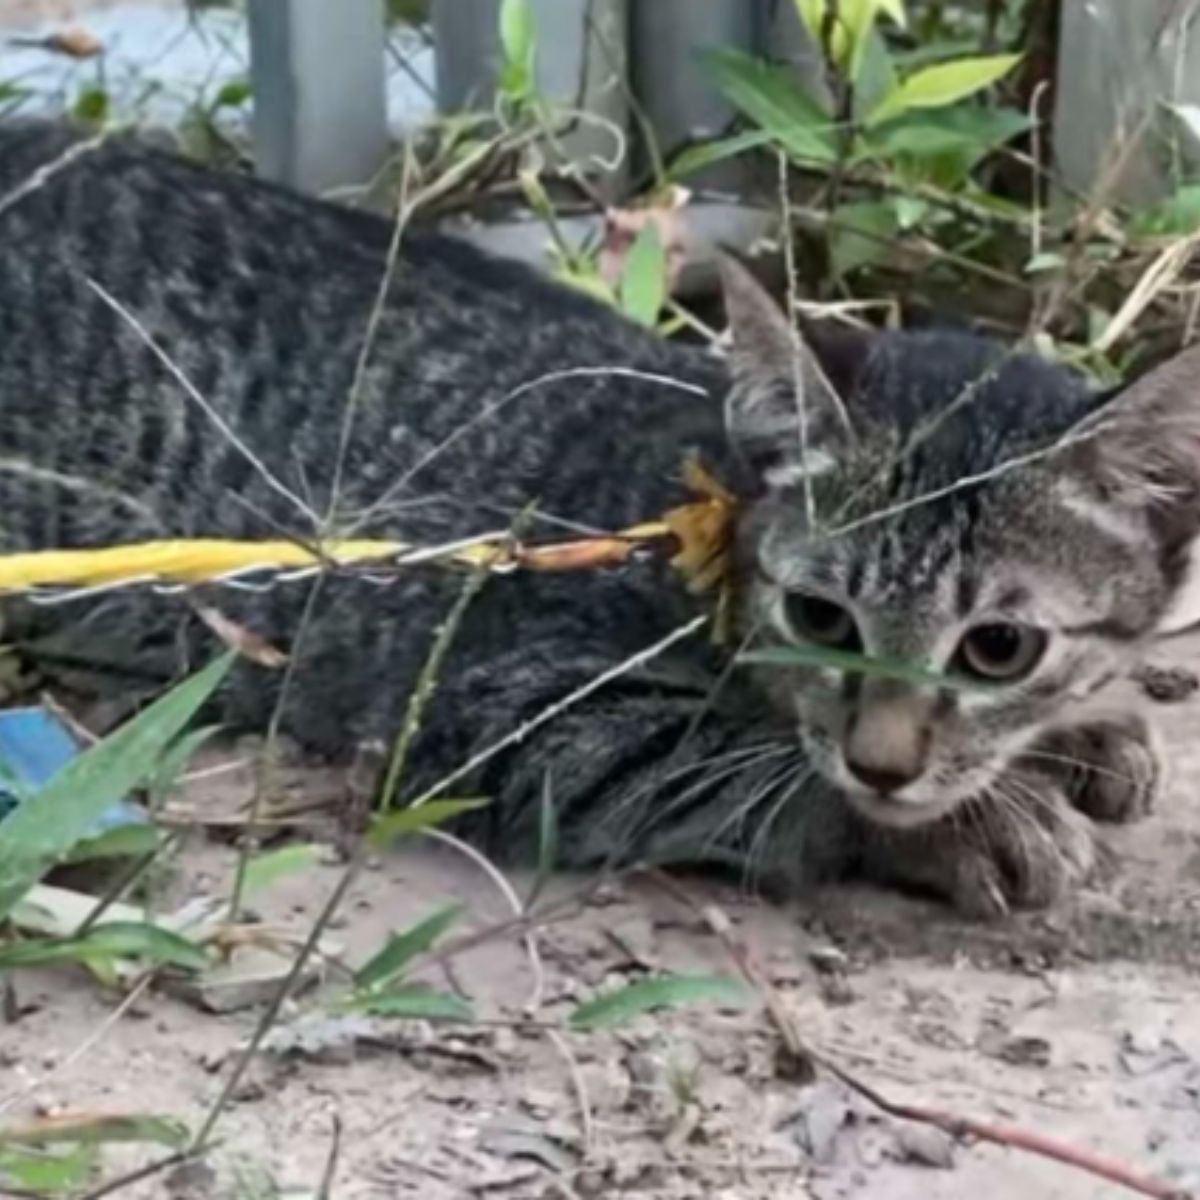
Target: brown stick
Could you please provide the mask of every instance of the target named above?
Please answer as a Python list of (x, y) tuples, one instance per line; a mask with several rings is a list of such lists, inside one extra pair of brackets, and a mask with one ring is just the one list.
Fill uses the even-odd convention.
[(767, 1010), (789, 1052), (798, 1059), (820, 1067), (888, 1116), (934, 1126), (958, 1140), (976, 1139), (1049, 1158), (1155, 1200), (1197, 1200), (1192, 1194), (1111, 1158), (1017, 1126), (992, 1123), (930, 1107), (893, 1101), (804, 1042), (779, 994), (744, 943), (738, 939), (728, 915), (715, 904), (699, 904), (673, 880), (657, 871), (647, 872), (654, 883), (704, 920), (748, 983), (759, 991)]

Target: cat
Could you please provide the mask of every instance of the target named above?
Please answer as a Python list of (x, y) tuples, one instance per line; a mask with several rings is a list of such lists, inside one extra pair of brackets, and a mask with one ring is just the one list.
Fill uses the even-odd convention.
[[(716, 864), (795, 888), (850, 875), (930, 892), (977, 916), (1051, 903), (1091, 876), (1099, 850), (1092, 820), (1131, 821), (1152, 807), (1164, 774), (1152, 729), (1141, 711), (1105, 707), (1107, 694), (1157, 637), (1197, 619), (1188, 570), (1200, 519), (1200, 351), (1191, 349), (1120, 390), (1098, 393), (1070, 370), (965, 333), (874, 332), (812, 324), (798, 330), (746, 269), (727, 256), (721, 264), (732, 343), (728, 356), (667, 340), (534, 271), (433, 232), (406, 230), (360, 373), (394, 230), (388, 221), (190, 162), (124, 134), (85, 140), (61, 124), (8, 119), (0, 137), (0, 550), (103, 545), (163, 536), (312, 537), (320, 527), (436, 544), (528, 519), (530, 536), (613, 529), (654, 517), (688, 498), (681, 465), (692, 455), (740, 498), (732, 564), (734, 644), (860, 653), (942, 672), (938, 681), (903, 670), (880, 676), (824, 663), (744, 666), (697, 627), (713, 600), (692, 595), (660, 560), (589, 573), (492, 577), (464, 609), (404, 769), (402, 797), (471, 793), (492, 801), (465, 831), (510, 859), (532, 851), (546, 797), (558, 814), (561, 865), (646, 861)], [(282, 728), (312, 753), (337, 758), (396, 732), (441, 623), (463, 592), (463, 575), (425, 567), (383, 586), (338, 575), (252, 593), (216, 587), (201, 595), (295, 657)], [(164, 680), (213, 653), (213, 638), (184, 601), (133, 590), (45, 609), (9, 600), (6, 627), (30, 638), (57, 629), (73, 655)], [(232, 728), (263, 728), (278, 700), (284, 675), (241, 663), (218, 696), (218, 715)]]

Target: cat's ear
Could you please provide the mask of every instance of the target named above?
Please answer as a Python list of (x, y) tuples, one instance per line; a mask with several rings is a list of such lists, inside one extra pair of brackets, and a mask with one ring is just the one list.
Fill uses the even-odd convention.
[[(852, 433), (836, 377), (845, 373), (826, 370), (818, 345), (811, 343), (792, 327), (781, 309), (745, 267), (725, 253), (719, 259), (726, 311), (732, 336), (730, 359), (733, 384), (726, 406), (726, 423), (731, 442), (769, 487), (783, 487), (833, 466)], [(860, 367), (864, 356), (857, 351), (837, 357)]]
[(1097, 503), (1134, 518), (1156, 542), (1161, 561), (1179, 585), (1175, 601), (1161, 632), (1175, 631), (1200, 621), (1200, 344), (1187, 349), (1114, 394), (1073, 433), (1079, 440), (1068, 452), (1069, 471)]

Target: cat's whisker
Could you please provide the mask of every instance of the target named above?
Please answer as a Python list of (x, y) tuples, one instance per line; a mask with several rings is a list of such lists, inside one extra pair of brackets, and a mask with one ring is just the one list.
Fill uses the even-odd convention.
[(797, 771), (806, 769), (807, 765), (801, 760), (786, 763), (760, 782), (757, 787), (718, 824), (707, 837), (705, 846), (706, 850), (710, 849), (729, 831), (742, 825), (757, 808), (785, 781), (794, 775)]
[[(679, 767), (664, 776), (658, 774), (620, 800), (602, 819), (603, 826), (613, 827), (624, 821), (624, 831), (616, 835), (615, 842), (622, 845), (637, 842), (673, 820), (707, 792), (714, 791), (743, 773), (748, 773), (777, 758), (794, 752), (794, 746), (768, 743), (742, 747)], [(694, 775), (700, 776), (680, 793), (672, 796), (666, 803), (651, 807), (654, 797), (670, 784)]]
[(752, 888), (761, 877), (761, 865), (765, 856), (764, 852), (771, 829), (789, 803), (800, 793), (804, 786), (815, 774), (812, 768), (802, 763), (788, 784), (782, 788), (779, 797), (764, 816), (753, 838), (747, 853), (747, 880)]
[(1093, 762), (1067, 755), (1037, 750), (1027, 750), (1018, 755), (1016, 761), (1026, 758), (1070, 767), (1087, 773), (1107, 777), (1135, 787), (1139, 781), (1134, 775), (1101, 766)]

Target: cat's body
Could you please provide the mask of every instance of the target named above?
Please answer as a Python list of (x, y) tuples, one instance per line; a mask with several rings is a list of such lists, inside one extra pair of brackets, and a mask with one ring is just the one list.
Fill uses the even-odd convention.
[[(750, 501), (739, 535), (740, 626), (792, 641), (779, 590), (838, 601), (871, 654), (952, 661), (959, 651), (934, 644), (985, 607), (1056, 628), (1047, 668), (1006, 699), (986, 701), (838, 672), (786, 669), (760, 681), (732, 671), (698, 633), (583, 699), (454, 786), (492, 796), (493, 845), (529, 840), (543, 791), (558, 804), (568, 856), (591, 862), (614, 851), (739, 862), (800, 881), (847, 869), (927, 884), (975, 909), (1050, 897), (1091, 863), (1090, 833), (1047, 764), (1015, 765), (1022, 751), (1051, 735), (1058, 710), (1133, 662), (1171, 600), (1195, 520), (1166, 533), (1132, 501), (1112, 512), (1120, 480), (1095, 481), (1082, 444), (1078, 478), (1040, 460), (982, 487), (958, 485), (1071, 431), (1098, 401), (1068, 374), (960, 335), (899, 336), (827, 349), (823, 360), (848, 404), (852, 438), (809, 364), (797, 375), (790, 336), (746, 279), (731, 275), (735, 383), (708, 351), (669, 345), (586, 299), (445, 238), (406, 236), (375, 336), (338, 475), (347, 400), (385, 268), (388, 224), (117, 142), (70, 153), (67, 134), (35, 123), (0, 126), (0, 544), (9, 549), (95, 545), (167, 535), (310, 536), (338, 481), (335, 526), (433, 544), (505, 526), (531, 502), (554, 520), (606, 530), (653, 517), (686, 498), (679, 469), (690, 452)], [(669, 636), (703, 609), (660, 564), (611, 573), (494, 579), (466, 610), (409, 764), (407, 795), (419, 792), (616, 665)], [(334, 578), (324, 584), (298, 659), (284, 727), (311, 748), (337, 755), (395, 732), (437, 629), (461, 589), (461, 578), (426, 569), (387, 587)], [(174, 630), (197, 622), (169, 600), (117, 595), (90, 609), (78, 643), (102, 659), (172, 660)], [(230, 615), (287, 646), (307, 595), (293, 583), (261, 596), (213, 593)], [(808, 440), (848, 465), (812, 478), (813, 500), (839, 537), (814, 535), (796, 470), (793, 384), (804, 375)], [(262, 726), (281, 677), (246, 667), (221, 701), (229, 721)], [(1100, 766), (1144, 753), (1138, 729), (1091, 756)], [(1120, 817), (1144, 803), (1147, 778), (1110, 805)], [(173, 362), (213, 411), (187, 394), (145, 339)], [(849, 780), (840, 747), (858, 758)], [(1021, 570), (988, 572), (992, 557)]]

